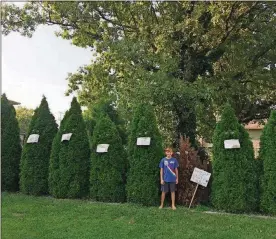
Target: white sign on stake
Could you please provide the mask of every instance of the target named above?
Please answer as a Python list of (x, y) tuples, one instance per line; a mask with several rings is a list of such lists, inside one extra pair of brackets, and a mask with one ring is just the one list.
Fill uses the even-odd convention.
[(66, 133), (68, 134), (63, 134), (62, 137), (61, 142), (64, 141), (69, 141), (72, 135), (72, 133)]
[(150, 145), (151, 139), (150, 137), (140, 137), (138, 138), (137, 139), (137, 145), (140, 145), (138, 146), (143, 145)]
[(27, 143), (38, 143), (39, 135), (40, 134), (33, 134), (29, 135), (28, 140), (27, 138)]
[(224, 147), (225, 149), (229, 149), (240, 148), (240, 143), (238, 139), (231, 139), (227, 140), (224, 140)]
[(99, 153), (104, 153), (108, 152), (109, 144), (98, 144), (97, 147), (96, 152)]
[(205, 187), (207, 187), (207, 185), (209, 181), (211, 175), (210, 173), (195, 167), (191, 178), (190, 180), (193, 182), (194, 182)]

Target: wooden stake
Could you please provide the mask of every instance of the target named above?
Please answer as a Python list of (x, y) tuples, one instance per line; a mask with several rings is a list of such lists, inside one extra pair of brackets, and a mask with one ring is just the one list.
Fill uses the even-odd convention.
[(196, 193), (199, 185), (198, 183), (197, 185), (194, 192), (193, 196), (190, 203), (189, 208), (189, 210), (191, 206)]

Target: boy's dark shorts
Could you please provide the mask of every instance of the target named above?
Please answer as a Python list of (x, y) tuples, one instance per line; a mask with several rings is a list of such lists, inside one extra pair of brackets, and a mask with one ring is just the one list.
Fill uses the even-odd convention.
[(175, 192), (176, 190), (176, 183), (174, 182), (165, 182), (165, 184), (163, 185), (161, 185), (161, 191), (163, 192), (167, 192), (165, 193), (170, 192)]

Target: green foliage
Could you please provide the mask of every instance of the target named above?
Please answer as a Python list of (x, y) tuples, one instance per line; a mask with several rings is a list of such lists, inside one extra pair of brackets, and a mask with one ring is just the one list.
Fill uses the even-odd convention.
[(20, 106), (16, 108), (16, 117), (18, 121), (20, 130), (21, 135), (22, 134), (27, 134), (32, 117), (34, 113), (34, 111), (35, 110)]
[(104, 100), (98, 100), (100, 101), (92, 106), (91, 106), (83, 113), (84, 117), (88, 131), (89, 135), (93, 135), (94, 128), (96, 125), (96, 123), (100, 117), (104, 114), (108, 116), (115, 124), (119, 134), (122, 140), (124, 146), (127, 142), (127, 136), (125, 126), (125, 121), (120, 118), (118, 111), (114, 108), (114, 104), (109, 100), (110, 101)]
[[(70, 110), (65, 115), (63, 119), (58, 133), (53, 143), (53, 150), (51, 155), (50, 172), (49, 176), (50, 190), (53, 196), (60, 198), (80, 198), (88, 195), (89, 187), (90, 154), (89, 144), (86, 130), (80, 106), (75, 97), (73, 98)], [(71, 140), (61, 142), (61, 136), (66, 133), (72, 133)]]
[(263, 130), (260, 141), (260, 158), (263, 163), (263, 170), (261, 188), (262, 188), (261, 203), (260, 207), (262, 211), (272, 214), (276, 214), (276, 110), (272, 111), (269, 119)]
[(49, 186), (49, 193), (57, 198), (59, 194), (59, 189), (58, 184), (60, 180), (59, 167), (59, 153), (61, 146), (61, 144), (62, 134), (66, 133), (64, 129), (66, 120), (67, 120), (69, 115), (69, 111), (66, 111), (66, 112), (60, 124), (59, 130), (55, 136), (52, 144), (52, 148), (50, 156), (49, 171), (49, 176), (48, 180)]
[[(245, 129), (239, 124), (232, 108), (230, 105), (226, 105), (226, 106), (221, 117), (221, 121), (217, 124), (213, 139), (213, 171), (212, 194), (212, 204), (218, 209), (233, 212), (247, 212), (256, 210), (258, 198), (257, 185), (256, 163), (254, 160), (254, 154), (252, 142), (250, 141), (249, 136)], [(240, 143), (240, 149), (224, 149), (224, 140), (228, 139), (239, 139)]]
[(10, 103), (5, 94), (1, 95), (1, 191), (17, 191), (19, 188), (19, 166), (21, 154), (21, 149), (19, 133), (19, 128), (14, 107)]
[(20, 177), (20, 189), (23, 193), (35, 195), (46, 194), (48, 193), (48, 184), (49, 162), (51, 149), (53, 140), (57, 132), (57, 125), (54, 117), (51, 113), (46, 99), (47, 98), (43, 97), (40, 106), (36, 109), (31, 121), (27, 138), (32, 134), (39, 134), (39, 138), (38, 143), (24, 143), (23, 150), (21, 159), (20, 170), (21, 168)]
[[(147, 104), (139, 104), (135, 110), (132, 122), (130, 128), (130, 134), (128, 144), (128, 155), (130, 168), (128, 173), (127, 182), (127, 201), (146, 205), (156, 205), (159, 201), (159, 170), (158, 166), (163, 154), (161, 137), (157, 127), (153, 107)], [(136, 143), (137, 137), (151, 137), (151, 142), (150, 146), (137, 146)]]
[[(276, 52), (275, 44), (276, 6), (275, 2), (227, 2), (163, 1), (123, 2), (99, 1), (95, 2), (34, 2), (25, 4), (22, 9), (14, 5), (4, 3), (1, 9), (2, 17), (3, 34), (7, 35), (11, 32), (17, 32), (25, 36), (31, 36), (39, 24), (57, 25), (61, 28), (57, 35), (77, 46), (96, 50), (92, 64), (80, 68), (77, 72), (68, 76), (69, 87), (68, 94), (77, 92), (82, 105), (94, 104), (101, 97), (112, 99), (127, 121), (132, 118), (128, 111), (143, 99), (154, 104), (159, 127), (167, 142), (188, 134), (193, 142), (197, 112), (198, 134), (208, 139), (214, 129), (214, 118), (226, 101), (232, 102), (240, 122), (246, 123), (254, 119), (263, 119), (268, 117), (269, 110), (276, 100), (275, 81), (276, 68), (274, 63)], [(206, 120), (206, 115), (210, 116), (210, 120)]]
[[(121, 202), (125, 201), (125, 188), (126, 178), (127, 156), (122, 144), (122, 141), (115, 125), (111, 120), (108, 115), (101, 114), (103, 115), (99, 117), (98, 116), (96, 125), (93, 132), (92, 145), (91, 167), (90, 184), (90, 193), (91, 197), (95, 199), (100, 201), (115, 202)], [(109, 144), (108, 153), (97, 153), (96, 150), (98, 144)]]

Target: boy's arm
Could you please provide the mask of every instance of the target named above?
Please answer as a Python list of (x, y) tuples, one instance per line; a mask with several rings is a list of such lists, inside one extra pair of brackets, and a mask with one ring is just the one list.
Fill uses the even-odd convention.
[(163, 175), (163, 168), (160, 168), (160, 180), (161, 184), (164, 184)]
[(176, 173), (176, 184), (178, 184), (178, 168), (175, 169)]

